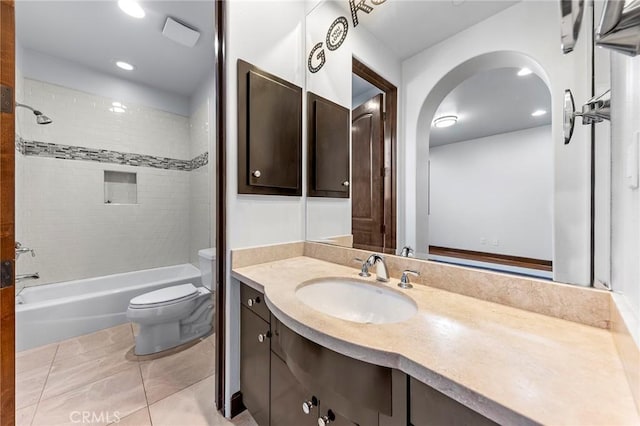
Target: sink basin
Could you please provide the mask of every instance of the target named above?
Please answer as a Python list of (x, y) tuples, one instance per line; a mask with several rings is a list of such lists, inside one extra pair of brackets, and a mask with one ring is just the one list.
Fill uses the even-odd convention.
[(417, 311), (417, 304), (409, 297), (393, 289), (373, 283), (347, 278), (327, 278), (304, 283), (296, 289), (296, 296), (304, 303), (313, 309), (334, 317), (359, 323), (376, 324), (382, 324), (402, 322), (414, 316)]

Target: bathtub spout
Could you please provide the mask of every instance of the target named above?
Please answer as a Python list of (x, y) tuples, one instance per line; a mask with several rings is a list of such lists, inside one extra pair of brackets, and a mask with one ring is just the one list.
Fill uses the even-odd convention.
[(31, 279), (39, 279), (40, 277), (38, 272), (31, 274), (21, 274), (16, 276), (16, 282), (20, 282), (24, 280)]

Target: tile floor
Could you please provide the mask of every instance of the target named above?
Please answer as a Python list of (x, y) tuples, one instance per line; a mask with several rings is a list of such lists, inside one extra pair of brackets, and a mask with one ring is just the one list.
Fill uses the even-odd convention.
[(162, 357), (136, 357), (132, 351), (134, 344), (134, 329), (131, 324), (125, 324), (61, 342), (36, 348), (16, 354), (16, 426), (44, 426), (85, 424), (98, 425), (115, 424), (129, 426), (254, 426), (255, 422), (246, 412), (231, 421), (226, 420), (214, 408), (214, 341), (212, 336), (185, 348)]

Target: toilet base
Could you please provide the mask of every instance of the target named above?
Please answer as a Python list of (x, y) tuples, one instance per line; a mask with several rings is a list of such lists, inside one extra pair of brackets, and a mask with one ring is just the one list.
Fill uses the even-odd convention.
[(211, 332), (212, 328), (213, 313), (213, 309), (210, 292), (208, 294), (199, 296), (197, 307), (187, 318), (177, 321), (155, 324), (139, 324), (139, 332), (135, 339), (136, 343), (134, 351), (135, 355), (149, 355), (179, 346), (204, 336)]

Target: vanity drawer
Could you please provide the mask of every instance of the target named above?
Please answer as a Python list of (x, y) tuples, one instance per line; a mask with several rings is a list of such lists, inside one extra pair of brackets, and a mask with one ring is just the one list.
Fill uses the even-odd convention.
[(330, 403), (331, 409), (362, 425), (377, 424), (378, 413), (392, 416), (392, 369), (371, 364), (342, 355), (315, 343), (297, 334), (283, 325), (278, 324), (278, 334), (272, 343), (272, 350), (280, 344), (279, 350), (292, 373), (303, 386), (313, 392), (323, 404)]
[(241, 304), (251, 311), (255, 313), (267, 322), (270, 321), (270, 313), (266, 304), (264, 300), (264, 295), (258, 291), (252, 288), (247, 285), (242, 283), (241, 286)]

